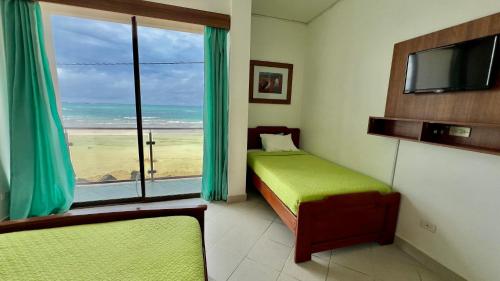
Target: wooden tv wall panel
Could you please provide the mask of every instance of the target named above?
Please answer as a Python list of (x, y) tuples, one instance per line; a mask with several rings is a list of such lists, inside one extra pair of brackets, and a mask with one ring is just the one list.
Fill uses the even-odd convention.
[[(391, 73), (384, 117), (370, 117), (368, 133), (411, 140), (471, 150), (487, 153), (500, 154), (500, 69), (496, 73), (496, 84), (491, 89), (480, 91), (457, 92), (436, 94), (403, 94), (405, 82), (407, 59), (410, 53), (416, 52), (466, 41), (497, 34), (500, 34), (500, 13), (492, 15), (395, 44), (393, 54)], [(471, 128), (471, 133), (468, 138), (451, 136), (448, 133), (450, 126), (457, 126)]]

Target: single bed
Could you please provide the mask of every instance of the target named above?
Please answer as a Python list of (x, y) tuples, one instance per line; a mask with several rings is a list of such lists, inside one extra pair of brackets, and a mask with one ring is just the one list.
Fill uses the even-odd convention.
[(294, 144), (299, 147), (300, 130), (286, 127), (259, 127), (248, 129), (248, 184), (254, 186), (296, 236), (295, 262), (310, 261), (312, 253), (361, 243), (374, 242), (381, 244), (391, 244), (394, 239), (400, 200), (400, 194), (392, 191), (390, 187), (377, 180), (307, 153), (303, 151), (291, 152), (274, 152), (250, 151), (256, 149), (261, 149), (260, 134), (291, 134)]
[(158, 208), (144, 208), (140, 209), (123, 207), (117, 212), (72, 215), (72, 214), (50, 216), (0, 223), (0, 280), (35, 280), (40, 281), (51, 280), (197, 280), (207, 280), (205, 256), (203, 237), (204, 205), (194, 207), (170, 209)]

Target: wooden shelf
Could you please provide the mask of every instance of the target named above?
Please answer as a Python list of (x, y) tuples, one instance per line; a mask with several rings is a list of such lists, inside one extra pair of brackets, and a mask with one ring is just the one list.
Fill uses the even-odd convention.
[(368, 130), (368, 134), (398, 138), (399, 139), (403, 139), (416, 141), (420, 140), (421, 130), (422, 132), (422, 122), (417, 120), (400, 119), (388, 118), (370, 117)]
[[(491, 154), (500, 155), (500, 124), (489, 124), (456, 122), (395, 118), (375, 117), (370, 117), (368, 129), (368, 134), (394, 138), (413, 141), (473, 151)], [(460, 136), (455, 136), (451, 131), (457, 127), (464, 127), (470, 129), (470, 134), (468, 137)]]

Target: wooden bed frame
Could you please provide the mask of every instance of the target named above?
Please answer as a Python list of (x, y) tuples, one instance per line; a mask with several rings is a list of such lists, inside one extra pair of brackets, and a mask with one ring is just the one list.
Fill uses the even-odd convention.
[(42, 217), (37, 217), (26, 219), (0, 222), (0, 234), (22, 231), (44, 229), (78, 225), (102, 223), (117, 221), (131, 220), (156, 217), (179, 216), (190, 216), (198, 219), (202, 234), (202, 247), (204, 262), (205, 280), (208, 280), (204, 238), (204, 213), (207, 208), (207, 205), (198, 205), (182, 207), (177, 206), (170, 208), (164, 208), (146, 206), (140, 208), (132, 206), (120, 205), (116, 209), (109, 212), (94, 212), (90, 208), (89, 212), (75, 211), (73, 210), (65, 214)]
[[(256, 174), (249, 167), (247, 177), (249, 187), (253, 185), (262, 195), (289, 229), (293, 232), (296, 238), (295, 263), (310, 261), (312, 253), (363, 243), (376, 242), (381, 245), (392, 244), (394, 240), (400, 201), (400, 193), (394, 192), (385, 195), (378, 192), (366, 192), (331, 196), (318, 201), (300, 203), (297, 215), (293, 214), (290, 210)], [(264, 133), (273, 134), (292, 134), (292, 138), (296, 146), (299, 147), (300, 129), (283, 127), (259, 127), (248, 129), (248, 149), (261, 149), (260, 134)]]

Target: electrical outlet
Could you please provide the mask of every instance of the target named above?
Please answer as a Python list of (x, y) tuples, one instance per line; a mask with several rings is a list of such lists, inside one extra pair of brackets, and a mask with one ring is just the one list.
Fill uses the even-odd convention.
[(432, 233), (436, 233), (437, 229), (437, 227), (436, 225), (431, 223), (428, 221), (424, 220), (420, 220), (420, 227)]
[(449, 135), (452, 136), (460, 137), (469, 138), (471, 134), (471, 128), (467, 127), (451, 126), (449, 129)]

